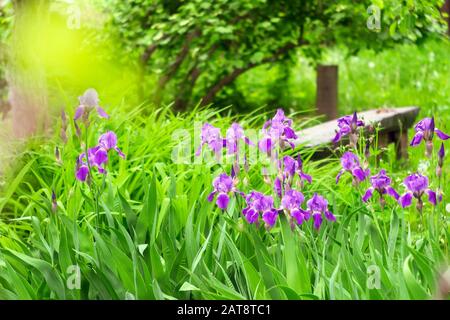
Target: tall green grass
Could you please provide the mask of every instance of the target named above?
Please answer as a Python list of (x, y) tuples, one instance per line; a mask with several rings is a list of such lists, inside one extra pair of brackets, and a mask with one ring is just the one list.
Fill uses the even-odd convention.
[[(90, 131), (89, 144), (93, 146), (99, 134), (109, 129), (117, 133), (120, 147), (128, 157), (125, 161), (112, 156), (98, 215), (88, 186), (74, 179), (75, 159), (82, 150), (72, 125), (69, 129), (69, 141), (65, 146), (59, 138), (59, 120), (55, 118), (55, 134), (51, 137), (38, 137), (31, 140), (15, 158), (14, 165), (7, 175), (0, 192), (0, 299), (273, 299), (424, 299), (434, 296), (438, 271), (449, 263), (448, 242), (449, 235), (447, 206), (449, 191), (449, 160), (445, 161), (443, 186), (444, 200), (435, 208), (425, 204), (423, 220), (413, 207), (403, 210), (389, 198), (384, 210), (374, 200), (365, 205), (360, 199), (367, 185), (352, 187), (348, 176), (336, 186), (334, 179), (339, 169), (337, 157), (312, 163), (309, 152), (301, 148), (306, 172), (315, 178), (304, 190), (307, 199), (315, 190), (326, 196), (337, 219), (336, 223), (324, 224), (318, 233), (308, 224), (291, 231), (284, 217), (270, 232), (247, 224), (240, 212), (243, 206), (242, 199), (232, 200), (228, 212), (222, 212), (206, 200), (213, 178), (225, 168), (218, 165), (172, 163), (171, 156), (174, 148), (179, 142), (173, 134), (178, 129), (185, 129), (194, 137), (193, 123), (209, 121), (224, 131), (234, 119), (225, 111), (197, 110), (181, 116), (172, 114), (169, 107), (149, 113), (147, 106), (131, 107), (125, 104), (108, 111), (113, 118)], [(340, 62), (340, 98), (341, 113), (372, 107), (414, 105), (422, 107), (421, 116), (435, 115), (440, 129), (450, 133), (448, 107), (448, 42), (429, 42), (419, 47), (405, 46), (376, 55), (371, 52), (363, 52), (356, 57)], [(421, 167), (430, 177), (434, 176), (434, 165), (424, 158), (423, 146), (409, 150), (409, 160), (397, 161), (393, 144), (385, 152), (378, 166), (387, 170), (399, 192), (405, 191), (400, 185), (403, 177)], [(314, 105), (313, 70), (302, 64), (301, 72), (289, 78), (289, 86), (279, 105), (297, 110)], [(253, 83), (253, 94), (248, 99), (258, 105), (260, 91), (270, 86), (270, 77), (261, 76), (259, 68), (238, 82), (245, 94), (246, 80), (266, 79), (269, 84)], [(248, 175), (249, 186), (245, 187), (242, 180), (239, 187), (269, 192), (270, 188), (261, 182), (260, 165), (254, 165)], [(270, 115), (256, 111), (238, 119), (247, 128), (257, 129)], [(70, 289), (66, 282), (73, 283), (73, 265), (78, 265), (81, 273), (81, 289)], [(311, 125), (310, 120), (296, 115), (294, 128)], [(375, 271), (380, 270), (380, 290), (370, 285)], [(56, 194), (58, 207), (56, 212), (52, 211), (51, 192)], [(54, 159), (55, 146), (60, 148), (62, 165)], [(372, 170), (376, 170), (377, 162), (371, 161)], [(74, 104), (68, 97), (65, 106)]]
[[(173, 115), (167, 107), (143, 116), (142, 107), (131, 109), (122, 106), (111, 113), (112, 121), (102, 122), (90, 132), (88, 142), (93, 145), (98, 135), (109, 129), (117, 132), (120, 147), (127, 156), (126, 160), (113, 159), (109, 165), (98, 216), (88, 187), (74, 179), (75, 159), (82, 149), (71, 125), (69, 132), (70, 141), (64, 146), (57, 135), (49, 140), (37, 137), (18, 158), (18, 164), (0, 198), (0, 299), (424, 299), (433, 295), (440, 266), (448, 259), (448, 231), (443, 202), (435, 209), (425, 205), (425, 228), (421, 228), (421, 221), (414, 208), (403, 210), (394, 202), (389, 202), (383, 211), (375, 201), (366, 206), (361, 200), (366, 184), (354, 189), (346, 177), (336, 187), (334, 179), (339, 169), (338, 158), (315, 162), (309, 161), (310, 151), (303, 152), (305, 170), (314, 177), (313, 183), (303, 191), (308, 198), (316, 191), (326, 195), (337, 218), (337, 223), (323, 225), (318, 233), (309, 223), (292, 231), (284, 217), (270, 232), (246, 223), (240, 212), (244, 205), (239, 197), (231, 201), (228, 211), (223, 212), (206, 200), (213, 178), (224, 169), (219, 165), (201, 164), (175, 164), (171, 159), (173, 148), (180, 142), (171, 135), (178, 129), (187, 129), (193, 137), (192, 123), (209, 121), (225, 130), (233, 119), (216, 111), (198, 110), (183, 116)], [(392, 147), (381, 164), (398, 181), (409, 170), (415, 170), (408, 163), (396, 164)], [(268, 192), (271, 188), (260, 181), (260, 165), (256, 164), (249, 172), (250, 188)], [(254, 113), (238, 120), (247, 127), (258, 127), (267, 115)], [(81, 289), (70, 289), (73, 278), (73, 264), (80, 267)], [(374, 268), (379, 268), (381, 288), (377, 289), (368, 285)], [(54, 152), (56, 145), (61, 149), (62, 165), (55, 160)], [(56, 212), (52, 210), (51, 195), (53, 189), (56, 195), (58, 206)], [(411, 150), (412, 159), (422, 157), (422, 149)]]

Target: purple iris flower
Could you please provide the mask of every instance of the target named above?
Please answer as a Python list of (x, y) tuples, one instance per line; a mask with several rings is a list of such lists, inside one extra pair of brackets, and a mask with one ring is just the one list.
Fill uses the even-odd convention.
[(278, 109), (274, 117), (270, 120), (265, 123), (263, 127), (264, 137), (258, 142), (258, 146), (261, 151), (270, 154), (272, 150), (278, 143), (283, 150), (287, 143), (293, 148), (296, 146), (290, 141), (297, 138), (295, 131), (291, 128), (292, 120), (286, 117), (282, 109)]
[(441, 143), (441, 146), (438, 152), (438, 164), (436, 170), (436, 175), (440, 178), (442, 175), (442, 170), (444, 161), (445, 153), (444, 145), (445, 144)]
[(341, 117), (337, 120), (339, 129), (336, 133), (332, 143), (337, 143), (345, 136), (350, 134), (350, 141), (355, 147), (357, 142), (358, 136), (357, 131), (358, 127), (364, 127), (364, 121), (357, 119), (357, 113), (354, 111), (353, 115), (349, 115)]
[(57, 204), (57, 200), (56, 195), (53, 189), (52, 191), (52, 196), (51, 194), (52, 202), (52, 212), (56, 212), (58, 207)]
[(195, 155), (198, 156), (200, 155), (203, 147), (206, 144), (215, 154), (218, 157), (222, 148), (226, 145), (226, 140), (221, 137), (220, 129), (215, 127), (208, 123), (205, 123), (201, 130), (201, 145), (197, 150)]
[(393, 197), (398, 201), (399, 196), (395, 189), (390, 186), (392, 181), (390, 177), (386, 175), (386, 171), (382, 169), (378, 174), (370, 177), (371, 187), (368, 188), (362, 199), (365, 202), (369, 201), (367, 200), (372, 197), (374, 191), (377, 191), (380, 196), (380, 202), (383, 207), (385, 203), (383, 195), (387, 194)]
[(120, 157), (125, 158), (125, 156), (121, 150), (117, 146), (117, 137), (115, 133), (111, 131), (109, 131), (102, 135), (101, 135), (98, 141), (98, 145), (92, 148), (88, 149), (87, 156), (86, 160), (86, 153), (82, 153), (77, 159), (76, 172), (76, 178), (81, 181), (86, 181), (89, 173), (89, 167), (96, 167), (100, 173), (106, 174), (104, 166), (108, 161), (108, 151), (112, 149), (118, 153)]
[[(235, 155), (233, 164), (232, 169), (232, 177), (239, 173), (240, 169), (239, 163), (240, 149), (240, 142), (243, 140), (245, 144), (249, 145), (253, 145), (249, 139), (244, 135), (244, 131), (242, 127), (237, 123), (233, 123), (230, 128), (228, 128), (225, 142), (227, 150), (227, 155)], [(247, 171), (248, 167), (247, 158), (244, 154), (244, 167)]]
[(274, 181), (274, 190), (277, 196), (280, 198), (282, 197), (282, 189), (283, 191), (282, 183), (281, 179), (278, 177), (276, 177)]
[(281, 198), (283, 193), (283, 190), (287, 191), (292, 188), (293, 180), (296, 175), (298, 175), (300, 179), (299, 182), (299, 187), (303, 187), (304, 181), (312, 182), (312, 178), (310, 175), (303, 173), (303, 166), (300, 154), (296, 160), (290, 156), (284, 156), (282, 161), (279, 159), (278, 164), (280, 171), (279, 176), (276, 177), (274, 183), (274, 190), (278, 197)]
[(445, 150), (444, 145), (445, 144), (441, 143), (441, 146), (438, 152), (438, 165), (442, 167), (443, 166), (443, 162), (445, 155)]
[(296, 160), (293, 158), (289, 156), (284, 156), (283, 159), (283, 163), (284, 167), (283, 174), (285, 178), (293, 178), (296, 173), (299, 176), (301, 181), (306, 181), (311, 184), (313, 178), (309, 175), (304, 173), (303, 170), (303, 164), (300, 155), (299, 155)]
[(352, 174), (353, 177), (355, 182), (360, 182), (364, 180), (370, 173), (368, 169), (367, 170), (363, 170), (363, 169), (360, 165), (360, 164), (359, 160), (357, 156), (351, 152), (345, 152), (341, 158), (341, 164), (343, 169), (341, 169), (341, 170), (336, 177), (336, 184), (338, 183), (341, 176), (344, 172), (348, 172)]
[(213, 201), (217, 193), (217, 198), (216, 203), (219, 208), (223, 210), (227, 209), (230, 198), (229, 197), (230, 193), (240, 193), (235, 186), (238, 181), (230, 177), (227, 174), (223, 173), (214, 179), (213, 184), (214, 190), (208, 195), (207, 199), (209, 202)]
[(120, 157), (125, 158), (125, 154), (118, 148), (117, 143), (117, 136), (113, 131), (109, 131), (104, 134), (100, 136), (98, 142), (98, 146), (102, 148), (107, 152), (111, 149), (115, 150), (118, 153)]
[(88, 166), (84, 161), (80, 161), (79, 156), (77, 159), (76, 170), (75, 175), (78, 180), (83, 182), (86, 181), (87, 178), (89, 174), (89, 170)]
[(106, 171), (102, 164), (107, 163), (108, 159), (107, 151), (97, 146), (96, 147), (88, 149), (88, 156), (86, 161), (86, 154), (82, 153), (78, 158), (76, 168), (76, 178), (81, 181), (85, 182), (89, 174), (89, 165), (91, 168), (96, 167), (100, 173), (106, 173)]
[(325, 215), (326, 219), (330, 221), (335, 221), (336, 219), (334, 215), (328, 210), (328, 201), (324, 198), (316, 193), (314, 193), (313, 197), (309, 200), (307, 202), (308, 211), (309, 215), (313, 217), (315, 229), (319, 229), (321, 225), (323, 220), (322, 215)]
[(248, 138), (244, 135), (244, 131), (242, 127), (237, 123), (233, 123), (229, 129), (227, 130), (226, 139), (226, 143), (227, 153), (229, 154), (233, 154), (238, 153), (239, 149), (239, 143), (242, 139), (248, 146), (252, 144)]
[(410, 146), (416, 146), (420, 144), (423, 139), (426, 145), (426, 154), (429, 158), (431, 156), (433, 144), (432, 145), (432, 140), (434, 136), (434, 132), (441, 140), (446, 140), (450, 138), (450, 136), (446, 134), (437, 128), (435, 126), (434, 117), (430, 118), (425, 118), (418, 122), (415, 127), (415, 135), (411, 141)]
[(423, 202), (422, 197), (425, 193), (428, 195), (428, 199), (431, 204), (436, 205), (436, 193), (429, 188), (429, 181), (427, 177), (420, 174), (416, 173), (406, 177), (404, 180), (404, 184), (408, 191), (398, 199), (399, 204), (404, 208), (410, 206), (412, 202), (412, 198), (415, 197), (418, 201), (417, 205), (417, 209), (422, 213)]
[(265, 223), (267, 228), (273, 227), (276, 222), (278, 215), (278, 210), (274, 206), (274, 202), (272, 196), (267, 196), (259, 192), (253, 191), (246, 196), (247, 207), (242, 210), (243, 215), (250, 224), (259, 224), (259, 216), (262, 212), (262, 218)]
[(286, 192), (281, 201), (281, 208), (289, 212), (290, 216), (295, 219), (298, 225), (302, 225), (303, 221), (308, 220), (310, 216), (309, 212), (301, 208), (301, 205), (304, 201), (304, 197), (302, 193), (293, 189), (286, 191)]
[(105, 118), (109, 118), (108, 114), (99, 106), (99, 101), (98, 94), (95, 89), (87, 89), (83, 95), (79, 97), (79, 101), (80, 105), (78, 107), (75, 112), (74, 120), (77, 120), (82, 117), (86, 120), (90, 112), (95, 108), (100, 117)]

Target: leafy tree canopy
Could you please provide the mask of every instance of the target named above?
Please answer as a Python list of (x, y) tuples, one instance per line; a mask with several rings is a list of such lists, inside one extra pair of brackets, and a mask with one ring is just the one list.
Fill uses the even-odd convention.
[[(259, 65), (292, 61), (298, 48), (315, 61), (320, 60), (323, 49), (337, 44), (347, 46), (352, 53), (362, 48), (382, 49), (400, 42), (416, 42), (428, 35), (444, 33), (443, 21), (439, 9), (442, 5), (442, 0), (418, 0), (398, 1), (394, 0), (362, 1), (340, 0), (329, 1), (307, 0), (218, 0), (212, 1), (194, 0), (176, 1), (146, 0), (118, 1), (113, 4), (113, 25), (118, 31), (125, 46), (132, 52), (138, 50), (141, 61), (146, 70), (157, 71), (160, 77), (151, 95), (158, 102), (170, 92), (174, 94), (167, 97), (168, 101), (175, 100), (175, 108), (182, 109), (199, 101), (203, 104), (209, 104), (223, 88), (231, 84), (239, 75)], [(170, 83), (174, 90), (165, 90)], [(373, 24), (368, 28), (368, 21)]]

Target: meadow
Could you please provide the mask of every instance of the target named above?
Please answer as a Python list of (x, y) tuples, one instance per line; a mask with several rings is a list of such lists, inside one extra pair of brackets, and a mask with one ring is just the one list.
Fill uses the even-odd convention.
[[(271, 100), (257, 91), (272, 86), (271, 77), (261, 77), (263, 66), (239, 78), (238, 87), (253, 110), (236, 116), (228, 107), (217, 109), (199, 107), (186, 113), (174, 113), (169, 106), (134, 105), (123, 101), (106, 110), (111, 119), (102, 119), (92, 110), (88, 129), (79, 121), (79, 133), (73, 123), (79, 92), (67, 95), (67, 122), (55, 115), (52, 135), (31, 138), (14, 157), (14, 162), (3, 177), (0, 201), (0, 299), (428, 299), (438, 295), (438, 275), (448, 264), (449, 163), (445, 158), (441, 180), (435, 176), (440, 141), (435, 135), (432, 159), (425, 157), (425, 145), (408, 148), (409, 160), (397, 161), (393, 147), (380, 151), (375, 138), (369, 154), (364, 151), (366, 141), (361, 137), (356, 153), (374, 175), (384, 168), (398, 193), (404, 194), (403, 178), (417, 171), (428, 176), (433, 190), (441, 189), (443, 197), (435, 207), (424, 198), (423, 212), (419, 213), (414, 204), (404, 209), (393, 197), (386, 197), (385, 205), (380, 203), (376, 194), (366, 203), (361, 199), (370, 185), (368, 178), (355, 185), (347, 172), (336, 185), (336, 177), (341, 168), (340, 159), (344, 149), (340, 149), (337, 156), (317, 161), (310, 160), (313, 150), (300, 148), (282, 151), (287, 155), (301, 154), (304, 172), (313, 178), (300, 189), (307, 200), (317, 192), (325, 197), (336, 221), (323, 221), (319, 229), (314, 228), (313, 218), (293, 227), (287, 213), (280, 213), (273, 227), (248, 222), (242, 211), (246, 205), (243, 197), (231, 193), (225, 210), (219, 209), (214, 201), (206, 201), (213, 188), (213, 180), (223, 172), (231, 176), (232, 163), (217, 164), (213, 161), (196, 163), (194, 154), (200, 143), (200, 132), (192, 123), (210, 123), (221, 130), (221, 136), (236, 120), (245, 129), (260, 129), (265, 121), (273, 117), (275, 107), (283, 108), (296, 131), (319, 121), (311, 112), (314, 101), (314, 69), (302, 62), (290, 72), (285, 94), (277, 103), (264, 107)], [(430, 40), (418, 46), (406, 45), (377, 54), (367, 50), (345, 60), (340, 52), (330, 53), (330, 60), (340, 62), (339, 102), (341, 115), (376, 107), (415, 105), (422, 107), (418, 120), (434, 116), (436, 127), (449, 134), (449, 43), (445, 40)], [(81, 153), (97, 144), (98, 136), (110, 130), (116, 133), (118, 146), (125, 155), (124, 160), (114, 151), (109, 152), (105, 176), (92, 169), (90, 184), (76, 179), (77, 159)], [(266, 164), (256, 161), (237, 174), (236, 187), (247, 194), (253, 190), (273, 195), (273, 186), (264, 182), (263, 168)], [(173, 162), (173, 153), (181, 144), (190, 154), (186, 163)], [(201, 157), (210, 157), (211, 151), (205, 146)], [(382, 151), (384, 155), (378, 163), (375, 158)], [(61, 129), (66, 133), (67, 141), (61, 137)]]

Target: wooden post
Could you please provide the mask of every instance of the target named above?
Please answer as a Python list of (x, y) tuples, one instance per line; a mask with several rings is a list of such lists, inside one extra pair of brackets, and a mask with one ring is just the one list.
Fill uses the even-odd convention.
[(317, 65), (317, 79), (316, 77), (317, 90), (316, 105), (318, 113), (326, 116), (327, 120), (337, 119), (338, 113), (338, 65)]
[(381, 131), (378, 135), (378, 150), (379, 152), (376, 159), (377, 165), (379, 165), (381, 160), (386, 152), (385, 148), (387, 148), (389, 143), (389, 134), (386, 132)]
[(408, 138), (407, 130), (404, 130), (400, 132), (397, 132), (395, 136), (396, 150), (397, 160), (403, 159), (407, 159), (408, 157), (408, 149), (409, 145)]

